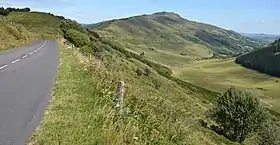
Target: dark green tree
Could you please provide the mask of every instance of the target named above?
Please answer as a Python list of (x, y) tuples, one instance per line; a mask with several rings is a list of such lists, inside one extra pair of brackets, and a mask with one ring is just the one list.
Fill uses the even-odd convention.
[(210, 111), (210, 117), (217, 123), (219, 131), (222, 134), (227, 138), (232, 141), (240, 143), (244, 141), (248, 134), (257, 131), (263, 122), (266, 120), (267, 116), (265, 111), (260, 105), (259, 100), (250, 93), (238, 90), (234, 87), (231, 87), (221, 94), (217, 101), (217, 103)]
[(2, 7), (0, 7), (0, 15), (7, 16), (9, 13), (9, 11)]
[(22, 12), (30, 12), (31, 10), (31, 9), (26, 7), (26, 8), (21, 9), (24, 11)]

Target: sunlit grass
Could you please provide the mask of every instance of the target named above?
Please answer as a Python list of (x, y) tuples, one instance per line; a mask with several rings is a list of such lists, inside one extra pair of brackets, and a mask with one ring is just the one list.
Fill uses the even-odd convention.
[(235, 63), (233, 59), (214, 59), (210, 60), (203, 60), (195, 62), (190, 63), (185, 67), (176, 67), (172, 68), (175, 76), (182, 79), (187, 81), (209, 89), (215, 91), (220, 91), (230, 86), (236, 86), (240, 88), (247, 89), (259, 94), (266, 103), (272, 105), (274, 110), (280, 112), (280, 107), (279, 103), (280, 99), (280, 82), (279, 78), (272, 77), (252, 70), (247, 69)]
[[(109, 64), (105, 62), (98, 66), (96, 61), (92, 61), (88, 64), (82, 59), (88, 59), (77, 54), (75, 50), (61, 49), (61, 63), (53, 93), (53, 98), (49, 109), (46, 111), (44, 120), (39, 128), (31, 139), (29, 144), (63, 144), (67, 145), (86, 144), (90, 145), (95, 144), (137, 144), (141, 145), (146, 144), (195, 144), (199, 145), (204, 144), (232, 144), (223, 137), (217, 135), (213, 132), (200, 126), (196, 120), (204, 117), (205, 108), (198, 98), (189, 95), (173, 82), (159, 75), (153, 71), (150, 76), (137, 76), (135, 72), (136, 68), (140, 68), (144, 69), (145, 65), (135, 59), (127, 60), (112, 54), (112, 61), (108, 60)], [(115, 111), (114, 104), (116, 85), (119, 79), (125, 81), (125, 106), (130, 112), (123, 119), (119, 118)], [(152, 80), (157, 80), (161, 87), (156, 89)]]

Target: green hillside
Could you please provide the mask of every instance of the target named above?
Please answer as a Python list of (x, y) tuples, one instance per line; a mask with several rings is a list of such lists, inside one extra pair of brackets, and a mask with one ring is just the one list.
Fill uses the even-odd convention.
[(138, 53), (145, 52), (145, 56), (153, 60), (169, 66), (180, 66), (185, 64), (189, 61), (196, 59), (207, 58), (215, 55), (232, 55), (251, 51), (260, 46), (259, 43), (251, 41), (247, 38), (235, 32), (227, 30), (211, 25), (187, 20), (174, 13), (166, 12), (161, 12), (150, 15), (144, 15), (138, 16), (115, 20), (107, 21), (91, 25), (84, 25), (88, 28), (91, 28), (97, 31), (103, 36), (115, 41), (120, 42), (125, 47), (131, 51)]
[(15, 13), (11, 13), (5, 18), (6, 22), (18, 24), (23, 26), (29, 30), (29, 31), (38, 33), (38, 32), (42, 33), (53, 34), (60, 34), (59, 23), (60, 25), (61, 20), (53, 15), (48, 13), (38, 12), (21, 12), (23, 13), (17, 12), (13, 12)]
[(7, 49), (12, 48), (26, 44), (36, 39), (40, 39), (50, 37), (55, 37), (61, 35), (61, 31), (59, 27), (62, 18), (57, 16), (55, 16), (49, 13), (23, 11), (25, 12), (12, 11), (6, 14), (5, 16), (0, 10), (0, 34), (1, 32), (0, 39), (0, 50), (4, 50)]
[(235, 86), (241, 89), (244, 89), (256, 93), (262, 101), (264, 105), (276, 111), (276, 112), (280, 112), (280, 99), (279, 95), (280, 91), (279, 86), (280, 88), (280, 79), (263, 74), (259, 73), (256, 71), (248, 69), (239, 65), (234, 62), (236, 58), (231, 58), (227, 59), (214, 59), (202, 60), (190, 63), (185, 67), (176, 67), (172, 68), (174, 75), (179, 78), (186, 81), (208, 89), (217, 92), (219, 92), (231, 86)]
[[(211, 106), (210, 101), (204, 98), (213, 98), (213, 94), (206, 90), (187, 83), (183, 85), (165, 77), (166, 73), (160, 73), (168, 68), (152, 62), (134, 53), (130, 53), (123, 47), (106, 38), (100, 37), (91, 31), (82, 31), (74, 24), (69, 28), (67, 24), (62, 27), (65, 33), (65, 37), (79, 48), (65, 49), (64, 43), (60, 43), (62, 48), (60, 53), (61, 59), (61, 63), (53, 95), (51, 106), (45, 114), (45, 118), (40, 127), (31, 139), (29, 144), (121, 144), (123, 145), (128, 144), (198, 144), (235, 144), (211, 130), (201, 126), (200, 120), (205, 118), (205, 111)], [(116, 110), (114, 101), (116, 97), (116, 86), (119, 80), (125, 81), (125, 109), (129, 112), (125, 112), (122, 117)], [(91, 42), (87, 41), (89, 37)]]
[[(47, 37), (61, 37), (57, 39), (61, 47), (60, 52), (60, 64), (56, 81), (53, 91), (51, 103), (44, 116), (44, 120), (30, 139), (28, 144), (63, 144), (67, 145), (84, 144), (118, 144), (122, 145), (135, 144), (187, 144), (194, 145), (239, 144), (233, 139), (215, 129), (215, 122), (206, 114), (217, 102), (218, 93), (179, 79), (173, 76), (172, 72), (179, 73), (174, 68), (181, 65), (192, 64), (187, 62), (209, 57), (226, 54), (231, 55), (250, 51), (259, 45), (232, 31), (228, 31), (214, 26), (185, 20), (175, 13), (160, 13), (104, 22), (86, 27), (93, 28), (85, 30), (77, 22), (47, 13), (25, 11), (21, 12), (16, 11), (7, 13), (0, 8), (0, 14), (5, 13), (1, 17), (1, 31), (5, 34), (0, 36), (2, 45), (6, 48), (21, 45), (36, 39), (43, 39)], [(125, 81), (124, 98), (124, 108), (116, 107), (117, 86), (119, 81)], [(242, 145), (256, 144), (255, 134), (248, 135)], [(245, 118), (252, 116), (241, 107), (242, 115), (237, 115)], [(237, 129), (243, 131), (243, 127)], [(249, 112), (254, 112), (254, 108)], [(172, 66), (170, 68), (164, 65)]]
[(236, 63), (240, 64), (250, 69), (253, 69), (258, 71), (264, 73), (274, 76), (280, 77), (280, 68), (279, 64), (280, 60), (280, 39), (279, 39), (275, 41), (270, 45), (269, 46), (255, 51), (244, 55), (236, 59)]

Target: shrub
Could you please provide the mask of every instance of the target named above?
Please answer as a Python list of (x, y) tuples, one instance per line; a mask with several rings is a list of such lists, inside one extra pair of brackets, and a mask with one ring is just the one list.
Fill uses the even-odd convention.
[(78, 22), (71, 20), (65, 20), (61, 22), (60, 27), (63, 32), (66, 33), (68, 30), (73, 29), (80, 32), (84, 32), (82, 27)]
[(9, 13), (10, 12), (2, 7), (0, 7), (0, 15), (7, 16)]
[(141, 76), (143, 73), (144, 72), (140, 69), (137, 69), (136, 72), (138, 76)]
[(149, 76), (149, 75), (151, 72), (151, 71), (147, 66), (144, 70), (144, 75)]
[(69, 29), (66, 33), (65, 37), (76, 46), (78, 47), (82, 47), (89, 44), (90, 40), (88, 36), (85, 34), (80, 32), (73, 29)]
[(87, 33), (88, 32), (94, 36), (95, 38), (99, 39), (100, 37), (100, 35), (96, 32), (90, 29), (87, 29)]
[(279, 145), (280, 143), (280, 128), (276, 123), (269, 121), (263, 125), (259, 133), (258, 134), (258, 141), (257, 141), (259, 145)]
[(152, 79), (152, 82), (157, 90), (158, 89), (161, 87), (161, 82), (157, 79)]
[(217, 124), (218, 130), (220, 130), (223, 135), (230, 140), (236, 142), (240, 143), (244, 141), (248, 134), (256, 131), (265, 120), (267, 116), (265, 110), (261, 107), (258, 98), (253, 97), (251, 93), (240, 91), (233, 87), (228, 89), (218, 98), (216, 106), (210, 110), (210, 116)]
[(180, 53), (180, 55), (184, 56), (188, 55), (185, 53)]
[(30, 12), (31, 10), (32, 9), (25, 7), (27, 8), (21, 8), (23, 9), (17, 8), (11, 8), (9, 7), (5, 9), (9, 12)]
[(88, 56), (92, 54), (93, 54), (93, 50), (92, 47), (91, 47), (88, 45), (81, 47), (79, 51), (85, 55)]
[(140, 56), (144, 56), (145, 54), (146, 53), (142, 52), (141, 51)]

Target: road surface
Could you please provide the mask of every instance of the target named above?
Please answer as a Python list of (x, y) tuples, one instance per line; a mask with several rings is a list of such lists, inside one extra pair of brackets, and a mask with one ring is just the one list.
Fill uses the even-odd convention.
[(28, 45), (21, 48), (9, 50), (4, 52), (0, 52), (0, 145), (24, 145), (28, 139), (32, 134), (34, 130), (41, 120), (45, 109), (47, 107), (51, 94), (51, 90), (54, 83), (57, 69), (59, 65), (59, 48), (57, 43), (53, 40), (39, 40), (41, 41), (36, 41)]

